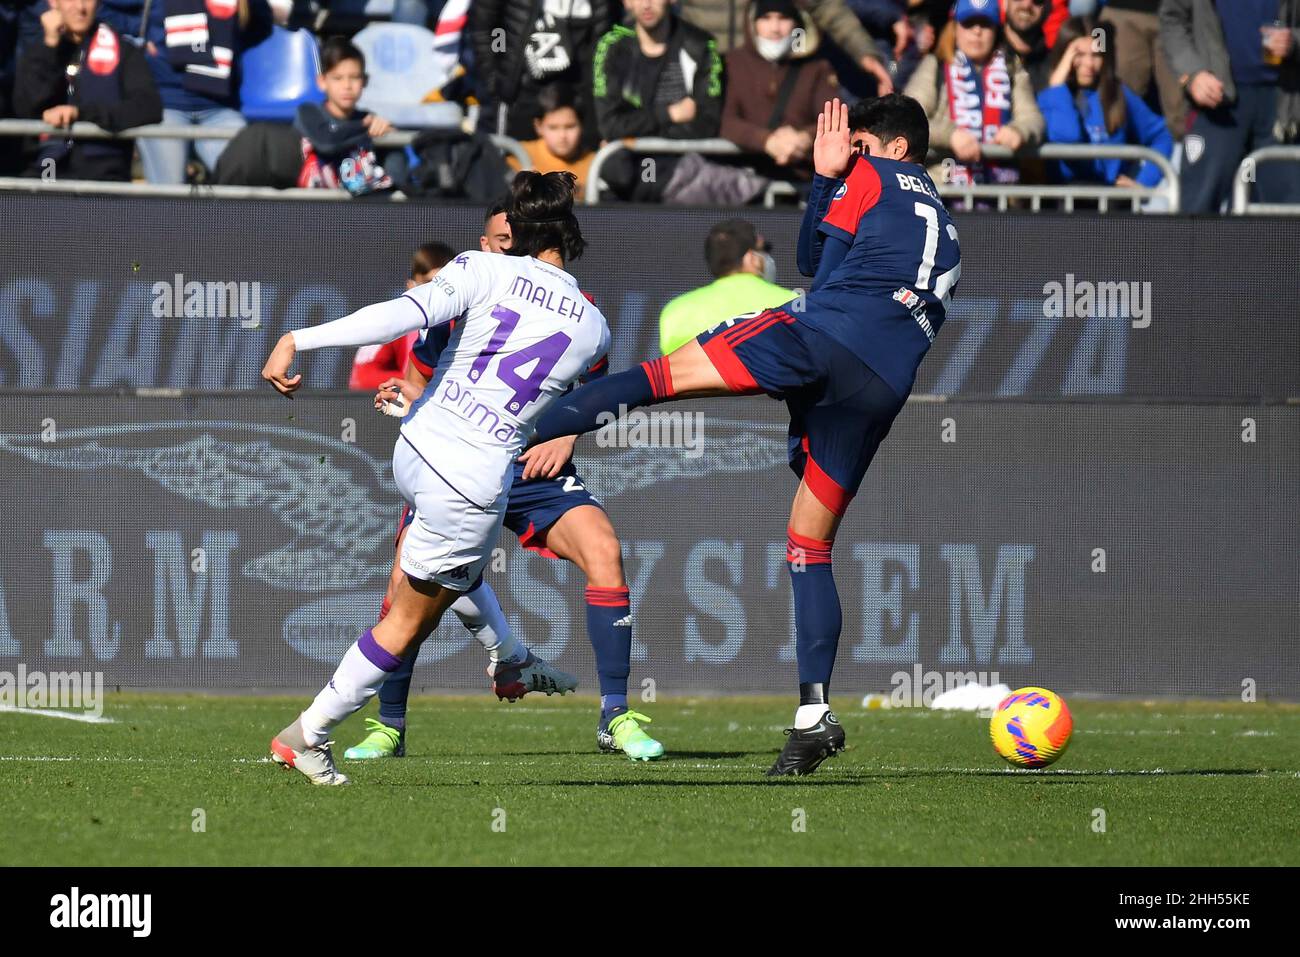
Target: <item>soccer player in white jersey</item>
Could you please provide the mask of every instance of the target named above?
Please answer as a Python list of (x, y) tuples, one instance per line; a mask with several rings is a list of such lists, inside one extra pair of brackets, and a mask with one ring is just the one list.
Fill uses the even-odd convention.
[(372, 698), (403, 657), (434, 629), (445, 610), (474, 583), (489, 560), (503, 521), (515, 459), (531, 439), (538, 416), (608, 349), (609, 331), (602, 313), (585, 298), (564, 265), (580, 256), (585, 244), (573, 212), (573, 174), (523, 171), (513, 181), (508, 214), (513, 243), (506, 256), (475, 251), (460, 254), (433, 280), (394, 300), (366, 307), (342, 319), (282, 336), (266, 363), (262, 376), (287, 397), (302, 386), (302, 374), (288, 374), (297, 351), (388, 342), (412, 329), (428, 329), (461, 317), (430, 384), (403, 422), (394, 454), (394, 479), (417, 513), (403, 545), (401, 565), (407, 576), (398, 584), (389, 613), (348, 649), (328, 685), (271, 743), (272, 759), (325, 786), (348, 783), (334, 764), (329, 738), (333, 729)]

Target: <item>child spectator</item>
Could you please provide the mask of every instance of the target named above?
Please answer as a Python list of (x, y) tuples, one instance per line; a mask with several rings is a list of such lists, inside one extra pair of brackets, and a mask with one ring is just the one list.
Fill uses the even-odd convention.
[[(404, 377), (411, 353), (419, 334), (417, 330), (387, 344), (360, 348), (355, 357), (349, 381), (349, 389), (367, 391), (377, 389), (382, 382), (394, 377)], [(412, 257), (410, 275), (404, 287), (409, 290), (432, 280), (439, 270), (454, 258), (455, 253), (444, 243), (430, 242), (418, 247)]]
[(825, 101), (837, 94), (837, 79), (829, 63), (815, 55), (819, 38), (810, 21), (800, 13), (792, 0), (755, 0), (751, 7), (752, 27), (743, 44), (726, 55), (726, 84), (720, 135), (746, 151), (766, 157), (759, 170), (768, 176), (801, 181), (811, 180), (811, 156), (818, 115)]
[[(1163, 120), (1117, 77), (1113, 25), (1090, 18), (1073, 18), (1065, 23), (1058, 34), (1056, 63), (1049, 86), (1037, 98), (1046, 122), (1048, 143), (1134, 144), (1148, 146), (1171, 157), (1174, 142)], [(1129, 187), (1157, 185), (1163, 177), (1160, 168), (1153, 163), (1110, 159), (1056, 161), (1048, 167), (1062, 183), (1077, 180)]]
[[(599, 39), (617, 22), (620, 0), (472, 0), (467, 14), (474, 61), (472, 74), (479, 97), (486, 102), (482, 114), (485, 132), (499, 132), (521, 141), (533, 136), (533, 123), (541, 88), (558, 81), (586, 91), (591, 87), (594, 53)], [(593, 147), (597, 124), (589, 102), (579, 104), (589, 111), (583, 117), (583, 126)]]
[(303, 163), (297, 185), (306, 188), (345, 188), (354, 196), (391, 188), (393, 182), (376, 160), (372, 139), (392, 131), (392, 126), (387, 120), (373, 113), (358, 111), (356, 107), (366, 83), (364, 55), (350, 40), (335, 36), (324, 42), (321, 53), (321, 73), (316, 82), (327, 98), (323, 104), (300, 103), (293, 127), (303, 136)]
[[(66, 127), (79, 120), (93, 123), (111, 131), (158, 122), (162, 116), (162, 103), (142, 54), (107, 25), (97, 19), (97, 0), (50, 0), (41, 18), (43, 40), (27, 46), (18, 68), (14, 92), (14, 110), (19, 117), (36, 118), (56, 127)], [(75, 140), (55, 135), (44, 135), (35, 146), (28, 175), (129, 182), (134, 144), (130, 141)]]
[[(569, 84), (556, 83), (542, 88), (538, 93), (536, 112), (533, 123), (536, 138), (523, 141), (522, 145), (528, 154), (535, 169), (543, 173), (566, 171), (573, 173), (576, 178), (577, 197), (581, 202), (586, 179), (595, 152), (584, 147), (584, 132), (578, 100), (575, 92)], [(506, 160), (511, 169), (520, 169), (517, 159), (511, 154)]]
[(923, 59), (904, 92), (919, 101), (930, 119), (931, 148), (952, 159), (931, 171), (936, 181), (957, 184), (1006, 183), (1019, 181), (1019, 169), (984, 162), (982, 146), (993, 143), (1014, 150), (1039, 144), (1045, 126), (1027, 73), (1001, 38), (1001, 16), (997, 0), (957, 0), (950, 41), (941, 37), (934, 54)]

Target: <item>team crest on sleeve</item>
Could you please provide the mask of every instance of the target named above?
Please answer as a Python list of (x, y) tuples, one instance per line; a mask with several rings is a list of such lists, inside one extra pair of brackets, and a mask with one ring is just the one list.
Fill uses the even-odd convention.
[(847, 191), (847, 182), (842, 182), (836, 191), (832, 198), (832, 202), (837, 201), (844, 197)]
[(86, 62), (89, 69), (97, 75), (103, 76), (111, 74), (118, 66), (120, 58), (120, 51), (116, 34), (106, 25), (101, 23), (87, 53)]

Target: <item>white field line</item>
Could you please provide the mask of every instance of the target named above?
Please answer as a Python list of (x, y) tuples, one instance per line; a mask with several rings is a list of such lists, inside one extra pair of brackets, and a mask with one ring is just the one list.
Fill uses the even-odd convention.
[(29, 714), (55, 718), (59, 718), (93, 724), (103, 724), (116, 723), (114, 719), (100, 715), (51, 709), (37, 708), (21, 708), (8, 705), (0, 705), (0, 713)]

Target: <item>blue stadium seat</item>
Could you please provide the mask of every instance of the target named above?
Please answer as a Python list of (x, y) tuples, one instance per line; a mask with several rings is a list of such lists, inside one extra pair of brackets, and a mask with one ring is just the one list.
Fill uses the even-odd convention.
[(320, 67), (319, 52), (315, 36), (306, 29), (290, 30), (276, 25), (266, 40), (243, 51), (241, 59), (241, 111), (248, 121), (292, 122), (299, 104), (306, 102), (324, 102), (324, 95), (316, 85)]
[(433, 55), (435, 34), (423, 27), (409, 24), (372, 23), (353, 37), (353, 41), (364, 53), (367, 63), (368, 82), (358, 104), (359, 108), (375, 112), (402, 128), (441, 127), (458, 127), (463, 115), (461, 109), (454, 103), (422, 103), (426, 95), (441, 88), (449, 81), (446, 64)]

